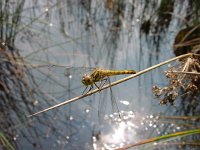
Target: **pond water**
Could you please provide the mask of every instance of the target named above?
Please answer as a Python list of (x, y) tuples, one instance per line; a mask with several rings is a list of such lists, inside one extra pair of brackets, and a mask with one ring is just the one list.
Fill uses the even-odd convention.
[[(14, 119), (13, 123), (8, 129), (12, 134), (16, 149), (24, 150), (31, 149), (99, 149), (102, 147), (105, 149), (112, 149), (142, 140), (183, 130), (185, 126), (181, 127), (180, 123), (159, 120), (160, 116), (169, 116), (182, 114), (183, 110), (179, 110), (175, 106), (167, 105), (160, 105), (158, 100), (153, 96), (152, 89), (153, 85), (163, 86), (167, 85), (168, 81), (163, 73), (170, 65), (165, 65), (127, 81), (112, 87), (112, 93), (108, 88), (97, 93), (60, 107), (51, 110), (29, 118), (27, 116), (36, 112), (65, 101), (77, 96), (81, 95), (85, 88), (81, 81), (81, 76), (91, 68), (97, 67), (116, 70), (125, 69), (134, 70), (138, 72), (168, 59), (174, 57), (173, 48), (174, 39), (179, 30), (186, 26), (184, 20), (188, 14), (188, 10), (193, 10), (192, 5), (188, 0), (181, 1), (177, 0), (142, 1), (136, 0), (105, 0), (101, 1), (95, 0), (66, 0), (36, 1), (32, 0), (24, 1), (20, 0), (19, 3), (10, 1), (9, 5), (15, 8), (17, 5), (22, 4), (21, 17), (14, 42), (14, 46), (18, 49), (26, 64), (28, 72), (28, 77), (31, 73), (30, 83), (33, 90), (34, 99), (31, 100), (31, 106), (27, 108), (26, 101), (22, 101), (22, 120), (18, 119)], [(178, 149), (178, 146), (166, 146), (162, 145), (155, 148), (151, 145), (151, 149)], [(118, 76), (110, 77), (111, 82), (124, 78), (129, 75)], [(118, 105), (113, 107), (113, 99)], [(150, 144), (146, 147), (138, 147), (138, 149), (148, 148)], [(66, 74), (66, 68), (70, 69)], [(185, 147), (186, 150), (192, 147)]]

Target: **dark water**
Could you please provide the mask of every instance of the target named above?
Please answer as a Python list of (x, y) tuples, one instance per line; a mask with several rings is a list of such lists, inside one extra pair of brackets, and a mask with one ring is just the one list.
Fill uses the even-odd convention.
[[(96, 0), (38, 1), (22, 1), (17, 2), (1, 2), (2, 6), (11, 6), (6, 9), (16, 8), (20, 9), (16, 13), (20, 14), (21, 20), (17, 23), (16, 34), (13, 38), (12, 46), (18, 49), (25, 62), (27, 71), (26, 74), (33, 96), (24, 100), (12, 101), (17, 108), (13, 107), (9, 107), (6, 119), (8, 123), (1, 127), (3, 133), (5, 133), (14, 145), (15, 149), (25, 150), (28, 149), (92, 149), (96, 146), (105, 146), (105, 141), (115, 148), (112, 142), (108, 143), (110, 139), (115, 139), (112, 135), (116, 137), (121, 137), (116, 145), (123, 146), (123, 144), (134, 143), (140, 140), (192, 128), (182, 126), (183, 123), (166, 121), (158, 121), (159, 115), (168, 116), (179, 114), (183, 111), (169, 105), (159, 105), (159, 100), (155, 99), (152, 93), (152, 85), (165, 86), (169, 81), (165, 78), (164, 73), (168, 66), (163, 66), (133, 79), (112, 87), (112, 97), (108, 89), (69, 104), (52, 110), (31, 118), (25, 117), (28, 115), (48, 107), (82, 94), (84, 87), (81, 82), (81, 75), (90, 67), (100, 67), (108, 69), (132, 69), (140, 71), (165, 60), (174, 57), (173, 48), (174, 40), (178, 31), (186, 26), (185, 19), (191, 24), (198, 20), (199, 7), (195, 7), (198, 3), (188, 1), (170, 0), (153, 1), (121, 0), (108, 0), (100, 1)], [(111, 99), (117, 100), (117, 105), (122, 114), (121, 119), (118, 115), (104, 120), (104, 116), (119, 111), (116, 109), (112, 109)], [(124, 116), (128, 121), (130, 126), (116, 125), (112, 121), (113, 118), (121, 120)], [(151, 149), (177, 149), (181, 147), (171, 145), (163, 146), (151, 147)], [(65, 67), (59, 67), (59, 65), (70, 67), (70, 77), (65, 75), (66, 71)], [(10, 33), (12, 26), (8, 28), (4, 28), (3, 34)], [(125, 76), (111, 77), (112, 82)], [(121, 131), (124, 135), (118, 133), (114, 134), (113, 132)], [(185, 146), (185, 149), (198, 148)], [(123, 132), (130, 129), (130, 132)]]

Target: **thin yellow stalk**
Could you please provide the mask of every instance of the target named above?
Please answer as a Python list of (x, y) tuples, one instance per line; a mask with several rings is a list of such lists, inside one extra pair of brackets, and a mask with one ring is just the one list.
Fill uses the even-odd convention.
[(198, 72), (186, 72), (182, 71), (184, 72), (180, 71), (170, 71), (171, 73), (184, 74), (199, 75), (200, 75), (200, 73)]

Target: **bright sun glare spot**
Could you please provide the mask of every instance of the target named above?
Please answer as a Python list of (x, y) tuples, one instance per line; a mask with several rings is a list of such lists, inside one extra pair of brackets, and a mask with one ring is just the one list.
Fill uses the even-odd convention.
[(149, 126), (153, 126), (153, 122), (151, 121), (149, 121)]
[(91, 111), (87, 108), (86, 110), (85, 108), (85, 112), (88, 113)]
[(144, 125), (144, 122), (140, 122), (141, 125)]
[(118, 125), (120, 126), (114, 130), (114, 135), (113, 133), (112, 138), (113, 142), (117, 143), (121, 142), (125, 140), (124, 138), (124, 134), (126, 126), (124, 122), (122, 122)]
[(125, 112), (122, 110), (119, 112), (123, 114)]
[(153, 145), (157, 145), (157, 142), (154, 142)]
[(69, 120), (73, 120), (74, 119), (72, 115), (71, 117), (70, 115)]
[(138, 18), (137, 17), (136, 22), (140, 22), (140, 19)]
[(125, 105), (129, 105), (130, 103), (130, 102), (123, 100), (122, 100), (119, 102)]
[(110, 114), (109, 117), (113, 118), (113, 114)]
[(138, 129), (140, 127), (138, 126), (132, 122), (130, 121), (128, 121), (127, 124), (130, 128), (131, 127)]
[(111, 143), (109, 144), (112, 148), (114, 143), (114, 145), (115, 145), (119, 143), (125, 142), (125, 134), (126, 124), (123, 122), (121, 122), (118, 127), (113, 128), (112, 134), (104, 135), (101, 137), (104, 142), (107, 143), (107, 147), (108, 145), (108, 143), (107, 142)]
[(47, 8), (45, 8), (45, 11), (48, 12), (50, 10)]
[(97, 140), (95, 136), (92, 137), (94, 142), (95, 141)]
[(72, 75), (70, 75), (67, 77), (71, 79), (72, 77)]
[(97, 148), (97, 144), (93, 143), (93, 146), (94, 150), (98, 149)]
[(126, 120), (130, 117), (127, 116), (123, 116), (123, 119)]
[(153, 127), (156, 128), (157, 126), (158, 125), (154, 124)]

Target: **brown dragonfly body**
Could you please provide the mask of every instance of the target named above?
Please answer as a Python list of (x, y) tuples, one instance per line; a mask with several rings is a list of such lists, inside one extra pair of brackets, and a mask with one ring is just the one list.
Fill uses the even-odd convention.
[(86, 86), (92, 85), (91, 86), (97, 82), (101, 82), (106, 79), (110, 76), (120, 75), (129, 74), (133, 74), (137, 73), (133, 70), (107, 70), (99, 68), (97, 68), (93, 70), (94, 71), (87, 75), (86, 73), (82, 78), (82, 83)]

